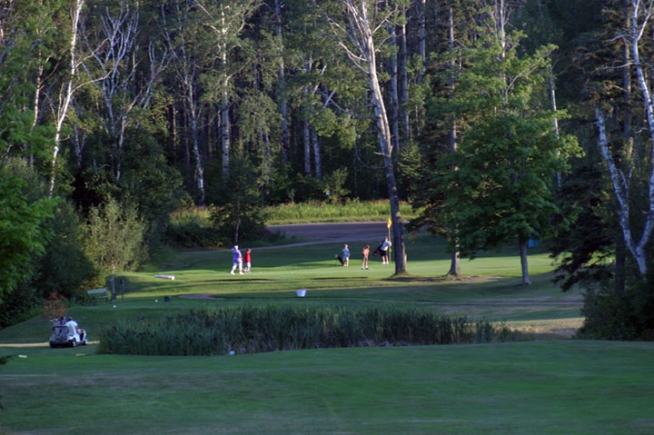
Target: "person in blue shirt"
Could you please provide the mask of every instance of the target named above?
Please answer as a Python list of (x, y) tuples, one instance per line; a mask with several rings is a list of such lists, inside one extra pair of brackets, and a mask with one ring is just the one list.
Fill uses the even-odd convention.
[(345, 244), (343, 249), (341, 253), (342, 260), (343, 266), (349, 266), (349, 262), (350, 252), (347, 244)]
[(230, 273), (234, 274), (237, 267), (239, 270), (239, 274), (243, 274), (243, 260), (241, 251), (239, 249), (238, 245), (235, 245), (231, 250), (233, 254), (233, 265), (232, 269)]

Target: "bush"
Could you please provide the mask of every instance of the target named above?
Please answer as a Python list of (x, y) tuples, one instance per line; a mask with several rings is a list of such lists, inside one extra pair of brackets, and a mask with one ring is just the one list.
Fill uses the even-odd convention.
[(144, 240), (147, 229), (146, 223), (139, 217), (136, 207), (132, 205), (119, 204), (116, 200), (110, 198), (103, 207), (91, 208), (88, 219), (88, 229), (89, 233), (86, 238), (85, 251), (86, 255), (94, 263), (94, 268), (99, 275), (106, 275), (118, 271), (133, 270), (147, 259), (147, 251)]
[(584, 293), (584, 305), (581, 312), (585, 317), (584, 324), (577, 334), (578, 338), (614, 340), (654, 340), (654, 274), (650, 274), (647, 279), (633, 282), (621, 293), (616, 292), (607, 285), (600, 286), (599, 290), (589, 289)]
[(177, 224), (170, 224), (166, 231), (166, 241), (172, 246), (180, 248), (215, 248), (225, 245), (225, 241), (221, 236), (220, 232), (214, 228), (205, 226), (198, 222), (189, 221)]
[(62, 202), (55, 208), (55, 214), (52, 224), (54, 235), (53, 239), (47, 246), (45, 255), (39, 260), (37, 269), (38, 273), (33, 286), (39, 289), (40, 296), (45, 297), (55, 292), (69, 298), (73, 297), (94, 274), (94, 269), (93, 265), (84, 252), (84, 237), (86, 228), (71, 203)]
[(222, 355), (232, 351), (236, 353), (249, 353), (307, 349), (344, 347), (480, 343), (499, 341), (517, 341), (522, 335), (504, 326), (498, 326), (486, 321), (474, 322), (462, 317), (452, 319), (427, 310), (392, 308), (377, 308), (355, 309), (334, 307), (312, 308), (287, 305), (283, 306), (221, 308), (213, 310), (196, 309), (150, 322), (127, 323), (115, 325), (101, 332), (99, 353), (184, 356), (201, 355)]

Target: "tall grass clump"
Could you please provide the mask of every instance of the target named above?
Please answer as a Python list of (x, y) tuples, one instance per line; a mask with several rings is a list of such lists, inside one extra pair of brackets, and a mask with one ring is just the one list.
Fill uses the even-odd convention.
[(290, 305), (277, 305), (262, 307), (243, 306), (213, 309), (194, 309), (157, 320), (115, 324), (101, 332), (99, 352), (117, 354), (186, 356), (219, 355), (230, 353), (250, 353), (306, 349), (346, 347), (480, 343), (524, 340), (525, 336), (503, 325), (498, 325), (485, 321), (472, 321), (464, 317), (450, 318), (425, 309), (406, 309), (394, 307), (379, 308), (301, 307)]

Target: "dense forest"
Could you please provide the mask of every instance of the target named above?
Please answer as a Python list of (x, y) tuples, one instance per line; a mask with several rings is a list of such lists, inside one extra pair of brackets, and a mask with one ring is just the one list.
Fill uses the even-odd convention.
[(524, 284), (530, 284), (526, 245), (531, 238), (543, 240), (558, 260), (557, 279), (565, 291), (579, 284), (587, 287), (585, 311), (589, 333), (615, 338), (641, 338), (654, 331), (654, 301), (650, 273), (654, 216), (654, 101), (652, 97), (654, 0), (94, 0), (0, 0), (0, 311), (0, 327), (16, 321), (49, 296), (71, 298), (113, 273), (136, 268), (163, 246), (174, 244), (180, 230), (169, 221), (173, 211), (200, 207), (210, 210), (216, 246), (262, 236), (265, 225), (264, 207), (286, 203), (389, 200), (397, 273), (407, 273), (399, 203), (406, 200), (421, 212), (406, 229), (425, 228), (448, 239), (452, 254), (451, 274), (460, 274), (459, 258), (514, 242), (521, 258)]

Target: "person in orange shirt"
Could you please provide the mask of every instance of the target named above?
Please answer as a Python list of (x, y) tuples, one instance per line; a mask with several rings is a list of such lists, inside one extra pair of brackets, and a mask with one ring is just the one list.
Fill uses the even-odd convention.
[(368, 262), (370, 251), (370, 246), (366, 244), (362, 251), (362, 265), (361, 269), (368, 269)]

